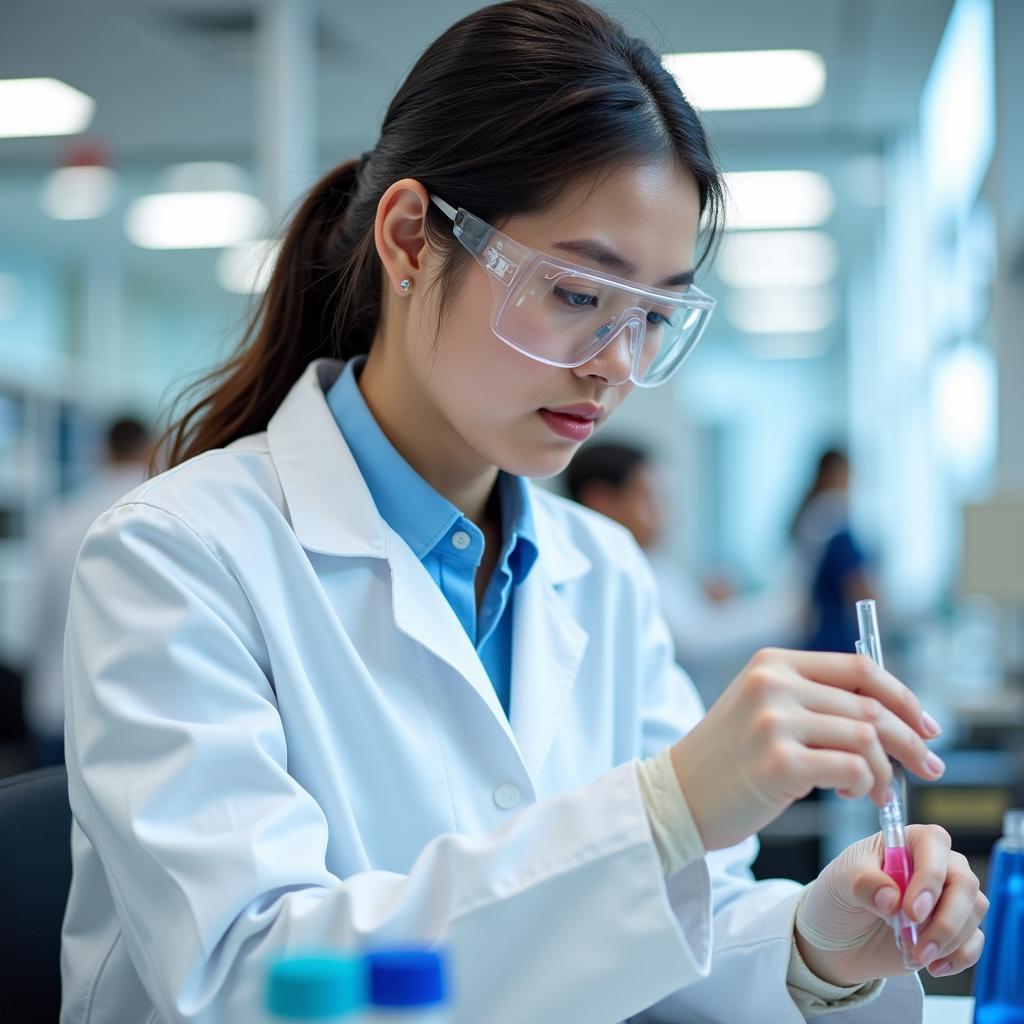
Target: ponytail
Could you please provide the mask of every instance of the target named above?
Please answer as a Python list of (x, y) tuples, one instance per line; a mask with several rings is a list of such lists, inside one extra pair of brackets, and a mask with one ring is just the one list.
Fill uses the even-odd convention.
[(238, 438), (263, 430), (293, 384), (312, 360), (368, 351), (378, 313), (380, 288), (372, 235), (365, 225), (351, 224), (350, 206), (365, 159), (341, 163), (313, 187), (292, 221), (281, 248), (268, 287), (251, 316), (237, 351), (227, 362), (189, 385), (181, 401), (192, 400), (187, 411), (167, 428), (156, 447), (151, 470), (170, 468), (204, 451), (225, 446)]

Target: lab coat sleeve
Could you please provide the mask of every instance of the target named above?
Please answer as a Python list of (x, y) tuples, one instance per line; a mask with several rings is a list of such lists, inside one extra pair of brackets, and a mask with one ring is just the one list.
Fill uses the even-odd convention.
[[(787, 986), (795, 907), (803, 887), (791, 880), (754, 880), (750, 867), (759, 850), (755, 836), (734, 847), (706, 854), (705, 861), (712, 880), (713, 943), (711, 971), (701, 979), (687, 980), (675, 992), (632, 1019), (637, 1024), (701, 1024), (705, 1022), (797, 1024), (805, 1019), (790, 996)], [(675, 661), (669, 631), (657, 607), (656, 586), (645, 564), (636, 571), (644, 611), (638, 619), (647, 625), (641, 648), (641, 684), (644, 689), (641, 736), (641, 757), (651, 757), (676, 741), (697, 723), (705, 712), (694, 685)], [(828, 1024), (911, 1024), (922, 1019), (923, 995), (916, 975), (887, 980), (880, 995), (870, 1003), (814, 1018)], [(667, 880), (668, 895), (682, 922), (688, 919), (694, 890), (691, 865)]]
[(204, 537), (175, 514), (137, 501), (114, 508), (94, 525), (80, 553), (73, 582), (65, 654), (69, 790), (74, 816), (102, 860), (127, 952), (163, 1024), (250, 1020), (261, 1005), (266, 959), (287, 950), (320, 946), (349, 950), (387, 941), (443, 942), (453, 966), (457, 1024), (622, 1020), (708, 970), (711, 886), (703, 861), (693, 870), (687, 909), (670, 906), (642, 802), (634, 763), (625, 763), (583, 788), (527, 808), (487, 836), (441, 835), (426, 846), (406, 876), (372, 869), (341, 879), (325, 867), (329, 827), (321, 808), (287, 771), (288, 754), (260, 630), (241, 586)]

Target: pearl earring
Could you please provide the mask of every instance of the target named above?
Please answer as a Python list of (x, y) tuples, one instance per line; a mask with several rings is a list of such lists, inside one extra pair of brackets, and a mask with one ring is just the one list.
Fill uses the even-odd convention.
[(400, 281), (400, 286), (402, 293), (407, 293), (411, 286), (411, 279), (405, 278)]

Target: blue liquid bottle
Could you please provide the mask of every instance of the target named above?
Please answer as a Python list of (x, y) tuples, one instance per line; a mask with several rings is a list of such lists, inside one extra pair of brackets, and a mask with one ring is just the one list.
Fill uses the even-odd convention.
[(986, 942), (975, 978), (975, 1003), (974, 1024), (1024, 1024), (1024, 809), (1009, 810), (1004, 819), (1004, 836), (995, 845), (988, 890), (991, 905), (985, 925)]
[(370, 952), (366, 957), (369, 979), (369, 1008), (361, 1024), (448, 1024), (451, 1007), (448, 991), (446, 963), (442, 954), (435, 950), (420, 948), (394, 948)]

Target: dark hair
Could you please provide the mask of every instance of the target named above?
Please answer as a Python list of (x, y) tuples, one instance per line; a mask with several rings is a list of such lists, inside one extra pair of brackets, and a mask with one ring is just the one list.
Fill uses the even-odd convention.
[(801, 519), (812, 500), (818, 496), (825, 488), (826, 482), (832, 475), (836, 469), (849, 467), (849, 461), (846, 451), (840, 447), (836, 446), (825, 449), (821, 454), (818, 460), (813, 480), (799, 504), (791, 522), (789, 534), (792, 539), (796, 537)]
[(148, 427), (138, 419), (131, 416), (121, 416), (113, 421), (108, 427), (106, 435), (106, 442), (108, 457), (114, 460), (138, 459), (145, 455), (151, 441)]
[(598, 442), (583, 446), (574, 457), (565, 471), (565, 485), (570, 498), (579, 502), (587, 486), (596, 482), (603, 483), (617, 490), (623, 486), (638, 467), (647, 465), (650, 461), (650, 453), (640, 448), (626, 443), (612, 442)]
[[(668, 158), (691, 174), (698, 189), (706, 241), (698, 258), (702, 263), (717, 240), (723, 213), (723, 184), (698, 116), (651, 48), (583, 0), (515, 0), (482, 8), (453, 25), (425, 51), (406, 78), (384, 115), (379, 142), (365, 158), (340, 164), (314, 185), (291, 223), (267, 288), (233, 357), (185, 391), (194, 403), (166, 432), (162, 440), (169, 466), (264, 428), (292, 385), (313, 358), (366, 353), (376, 329), (381, 308), (381, 270), (374, 243), (374, 219), (381, 195), (394, 181), (407, 177), (420, 181), (429, 191), (497, 226), (516, 215), (544, 209), (580, 177), (624, 165)], [(443, 311), (470, 259), (452, 235), (450, 222), (431, 206), (424, 225), (430, 242), (445, 258), (438, 282)]]

